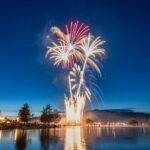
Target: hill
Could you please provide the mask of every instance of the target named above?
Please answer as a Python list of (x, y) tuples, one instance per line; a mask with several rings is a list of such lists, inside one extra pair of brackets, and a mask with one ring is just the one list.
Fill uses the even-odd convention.
[(141, 121), (146, 120), (146, 121), (150, 120), (150, 114), (146, 113), (139, 112), (135, 112), (129, 109), (118, 109), (102, 110), (96, 109), (94, 110), (90, 110), (85, 112), (84, 117), (84, 119), (90, 118), (91, 119), (94, 121), (101, 121), (105, 122), (107, 121), (114, 122), (118, 122), (118, 121), (122, 122), (126, 122), (130, 119), (135, 119)]

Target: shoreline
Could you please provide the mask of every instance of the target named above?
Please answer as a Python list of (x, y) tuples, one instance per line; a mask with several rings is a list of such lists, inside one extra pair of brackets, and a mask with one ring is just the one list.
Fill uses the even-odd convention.
[(15, 129), (39, 129), (54, 128), (59, 128), (60, 126), (61, 125), (57, 125), (55, 124), (56, 125), (52, 124), (54, 125), (46, 124), (25, 124), (19, 125), (21, 124), (17, 125), (19, 124), (13, 125), (11, 124), (7, 125), (9, 124), (5, 125), (0, 125), (0, 130), (4, 130)]
[(75, 127), (79, 126), (83, 127), (96, 128), (100, 127), (101, 128), (150, 128), (150, 125), (97, 125), (91, 124), (87, 125), (89, 124), (77, 125), (68, 125), (52, 124), (14, 124), (16, 125), (12, 124), (14, 125), (10, 124), (2, 124), (4, 125), (0, 125), (0, 130), (18, 129), (24, 129), (22, 130), (33, 129), (43, 129), (54, 128), (69, 127)]

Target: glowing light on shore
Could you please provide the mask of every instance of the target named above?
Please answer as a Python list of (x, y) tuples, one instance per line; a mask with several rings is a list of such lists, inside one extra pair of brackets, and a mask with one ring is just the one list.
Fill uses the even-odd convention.
[(4, 122), (5, 121), (5, 117), (1, 117), (0, 115), (0, 122)]

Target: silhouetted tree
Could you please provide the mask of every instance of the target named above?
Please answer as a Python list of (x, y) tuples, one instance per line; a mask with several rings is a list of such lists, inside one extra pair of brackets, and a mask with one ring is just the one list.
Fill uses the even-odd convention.
[(139, 122), (135, 119), (130, 119), (128, 122), (128, 124), (133, 125), (137, 125), (138, 123)]
[(59, 122), (61, 119), (61, 118), (57, 109), (54, 109), (53, 118), (54, 123), (55, 122)]
[(24, 104), (22, 108), (20, 109), (18, 114), (20, 121), (24, 122), (28, 122), (28, 120), (30, 116), (30, 109), (28, 104)]
[(49, 122), (52, 120), (52, 115), (51, 117), (52, 112), (52, 108), (50, 104), (47, 104), (46, 107), (43, 107), (43, 110), (40, 118), (41, 122), (46, 122), (44, 123)]
[(89, 124), (93, 123), (93, 120), (89, 118), (87, 118), (86, 121), (87, 124)]
[(42, 129), (41, 128), (40, 133), (39, 137), (41, 146), (41, 150), (48, 150), (56, 148), (57, 149), (59, 139), (57, 135), (56, 137), (55, 133), (54, 135), (55, 129), (52, 131), (48, 128), (44, 129)]
[(41, 122), (49, 123), (50, 122), (57, 121), (60, 117), (57, 110), (57, 113), (55, 109), (55, 111), (52, 111), (52, 108), (50, 104), (47, 104), (46, 107), (44, 107), (40, 118)]

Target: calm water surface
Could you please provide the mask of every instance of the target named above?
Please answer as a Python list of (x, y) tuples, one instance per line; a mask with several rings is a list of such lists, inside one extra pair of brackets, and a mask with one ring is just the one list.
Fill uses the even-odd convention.
[(54, 129), (22, 130), (18, 129), (12, 130), (0, 130), (0, 150), (150, 150), (150, 128), (126, 127), (120, 127), (113, 128), (115, 127), (109, 128), (105, 127), (81, 127), (77, 126), (75, 127), (65, 127)]

